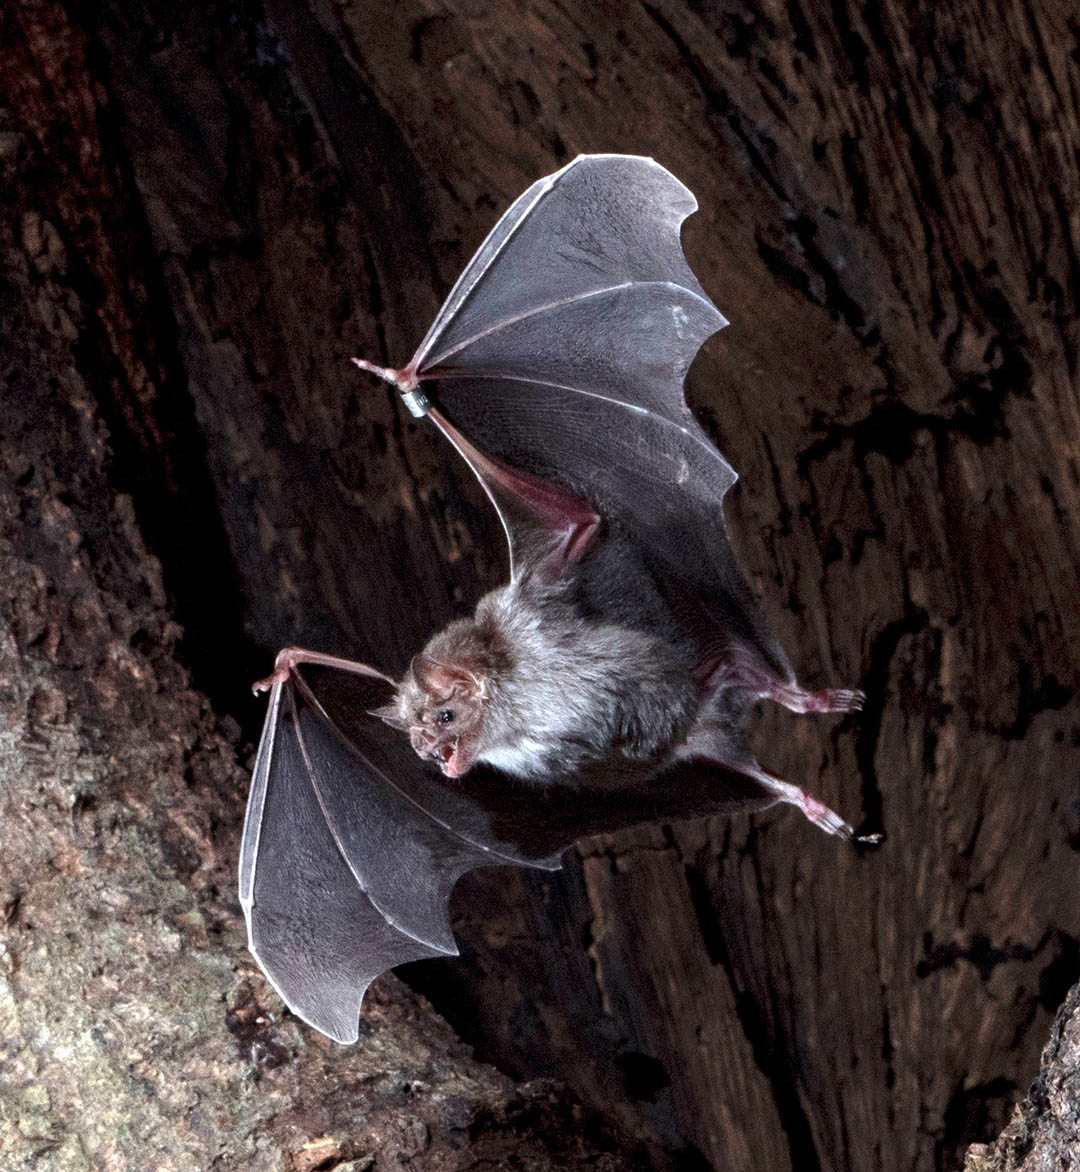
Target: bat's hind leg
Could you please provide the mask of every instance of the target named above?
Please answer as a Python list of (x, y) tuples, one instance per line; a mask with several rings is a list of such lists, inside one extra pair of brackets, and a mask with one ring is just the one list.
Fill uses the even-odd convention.
[(677, 753), (677, 759), (689, 763), (707, 763), (750, 780), (757, 792), (749, 798), (750, 808), (766, 808), (779, 802), (796, 806), (809, 821), (829, 834), (850, 839), (854, 837), (853, 827), (838, 814), (814, 796), (763, 769), (749, 752), (721, 725), (705, 725), (694, 730)]
[(754, 775), (766, 789), (776, 794), (776, 801), (795, 806), (800, 809), (807, 819), (827, 833), (845, 838), (852, 838), (854, 834), (853, 827), (838, 814), (812, 795), (796, 786), (759, 769)]
[(333, 668), (353, 673), (381, 679), (395, 686), (396, 681), (367, 665), (319, 652), (295, 647), (282, 649), (277, 655), (273, 672), (267, 677), (252, 684), (252, 691), (257, 694), (264, 691), (269, 691), (276, 684), (286, 682), (294, 670), (301, 664), (306, 663)]
[(796, 713), (827, 713), (857, 711), (861, 710), (865, 701), (865, 695), (861, 690), (847, 689), (827, 689), (815, 691), (807, 691), (795, 684), (774, 683), (766, 692), (762, 693), (762, 698), (774, 700)]
[(883, 839), (883, 833), (866, 833), (856, 835), (852, 827), (834, 811), (812, 795), (792, 784), (759, 769), (752, 774), (766, 789), (775, 794), (778, 802), (794, 805), (801, 810), (808, 820), (829, 834), (852, 840), (861, 846), (878, 846)]
[(707, 695), (728, 688), (737, 688), (758, 699), (768, 699), (781, 704), (796, 713), (823, 713), (861, 711), (866, 694), (856, 689), (828, 689), (809, 691), (802, 688), (795, 682), (781, 678), (753, 651), (738, 645), (730, 645), (710, 659), (699, 670)]

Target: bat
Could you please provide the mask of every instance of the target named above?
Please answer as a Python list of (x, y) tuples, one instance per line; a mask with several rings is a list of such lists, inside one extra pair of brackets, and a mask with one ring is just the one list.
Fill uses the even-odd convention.
[(737, 476), (688, 409), (682, 390), (686, 372), (705, 339), (727, 324), (692, 273), (681, 249), (681, 224), (698, 206), (690, 191), (652, 159), (620, 155), (585, 155), (528, 188), (500, 219), (460, 277), (408, 366), (392, 370), (355, 358), (357, 365), (396, 386), (411, 414), (431, 421), (472, 469), (495, 508), (510, 546), (511, 581), (481, 598), (474, 613), (435, 634), (400, 679), (329, 654), (289, 647), (255, 689), (270, 692), (241, 845), (240, 892), (252, 952), (293, 1013), (340, 1043), (356, 1041), (363, 995), (373, 977), (402, 962), (457, 953), (447, 912), (451, 891), (462, 873), (492, 863), (556, 870), (562, 850), (584, 836), (637, 823), (790, 803), (828, 833), (851, 837), (851, 826), (812, 796), (762, 769), (744, 741), (752, 705), (767, 698), (798, 712), (847, 712), (862, 706), (860, 691), (802, 689), (735, 563), (724, 529), (722, 501)]

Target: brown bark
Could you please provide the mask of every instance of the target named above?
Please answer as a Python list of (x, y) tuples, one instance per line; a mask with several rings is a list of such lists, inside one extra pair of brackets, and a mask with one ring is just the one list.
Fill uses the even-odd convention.
[[(7, 100), (0, 144), (3, 355), (0, 463), (0, 1166), (67, 1172), (193, 1172), (197, 1169), (292, 1172), (430, 1169), (648, 1167), (647, 1159), (559, 1086), (521, 1086), (479, 1062), (429, 1006), (389, 975), (368, 993), (362, 1045), (337, 1047), (287, 1015), (248, 954), (236, 891), (236, 861), (251, 752), (235, 719), (215, 714), (178, 660), (181, 630), (171, 617), (160, 564), (146, 549), (140, 509), (159, 510), (157, 526), (189, 525), (171, 537), (179, 554), (221, 556), (222, 530), (203, 531), (211, 497), (199, 453), (180, 446), (195, 433), (176, 391), (160, 293), (144, 266), (138, 211), (108, 145), (106, 108), (89, 72), (85, 40), (57, 7), (44, 2), (5, 13)], [(206, 593), (238, 615), (226, 577)]]
[(1074, 987), (1060, 1011), (1043, 1054), (1041, 1067), (1027, 1094), (1003, 1132), (993, 1144), (974, 1144), (965, 1157), (964, 1172), (1040, 1172), (1047, 1169), (1071, 1170), (1080, 1165), (1080, 1005), (1080, 988)]
[[(1077, 638), (1080, 634), (1077, 352), (1079, 27), (1065, 5), (971, 2), (845, 4), (505, 6), (270, 1), (164, 12), (108, 2), (74, 25), (59, 4), (15, 4), (4, 10), (8, 123), (0, 130), (27, 276), (14, 300), (42, 314), (71, 352), (25, 374), (107, 430), (110, 455), (99, 492), (131, 495), (129, 523), (162, 564), (162, 597), (185, 631), (178, 652), (197, 686), (253, 733), (258, 714), (241, 689), (286, 642), (336, 649), (396, 672), (427, 633), (503, 573), (500, 534), (475, 487), (433, 436), (348, 366), (349, 354), (404, 362), (463, 263), (501, 210), (530, 181), (585, 149), (653, 154), (695, 190), (702, 208), (684, 232), (691, 263), (733, 325), (707, 346), (690, 377), (690, 398), (743, 480), (729, 499), (728, 524), (775, 629), (808, 684), (862, 684), (869, 697), (862, 718), (835, 725), (764, 712), (754, 735), (766, 763), (888, 838), (879, 852), (857, 856), (782, 814), (650, 828), (585, 844), (551, 880), (492, 870), (463, 882), (455, 905), (463, 961), (409, 973), (483, 1054), (516, 1076), (555, 1075), (676, 1163), (741, 1170), (955, 1168), (967, 1143), (998, 1132), (1034, 1071), (1055, 1010), (1080, 972)], [(112, 519), (76, 509), (75, 527), (107, 562)], [(232, 835), (240, 819), (235, 770), (224, 780)], [(189, 799), (193, 811), (216, 809), (204, 782)], [(48, 611), (61, 647), (67, 616)], [(297, 1031), (298, 1055), (319, 1044)]]

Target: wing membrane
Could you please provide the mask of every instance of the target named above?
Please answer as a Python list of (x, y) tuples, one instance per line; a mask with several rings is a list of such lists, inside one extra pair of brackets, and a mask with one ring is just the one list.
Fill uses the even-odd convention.
[(342, 692), (336, 703), (352, 712), (348, 733), (332, 721), (308, 682), (293, 678), (274, 687), (256, 765), (241, 850), (240, 895), (248, 926), (250, 948), (290, 1008), (306, 1021), (340, 1042), (355, 1041), (363, 993), (376, 975), (406, 961), (457, 953), (449, 923), (448, 903), (454, 884), (464, 872), (483, 865), (506, 863), (550, 869), (559, 866), (557, 857), (530, 857), (527, 849), (501, 840), (486, 812), (429, 777), (405, 740), (354, 704), (386, 700), (386, 684), (323, 668), (322, 691)]
[[(682, 384), (703, 341), (726, 324), (686, 263), (680, 240), (681, 224), (698, 205), (688, 189), (653, 160), (630, 156), (583, 156), (525, 192), (495, 228), (465, 272), (410, 366), (440, 408), (431, 415), (438, 426), (448, 424), (494, 464), (537, 476), (578, 496), (635, 543), (665, 586), (686, 630), (695, 633), (702, 662), (734, 635), (783, 678), (792, 678), (791, 667), (768, 629), (734, 561), (724, 530), (721, 501), (737, 477), (686, 405)], [(536, 524), (476, 460), (463, 451), (497, 507), (510, 542), (512, 570), (529, 564), (523, 555), (536, 540)]]
[(339, 1042), (356, 1041), (361, 1000), (372, 979), (386, 969), (404, 961), (440, 955), (442, 951), (421, 943), (391, 926), (363, 891), (343, 861), (311, 787), (296, 730), (296, 715), (290, 690), (278, 684), (271, 704), (260, 762), (255, 774), (242, 848), (241, 897), (249, 930), (249, 947), (290, 1008), (301, 1018)]
[(718, 329), (716, 312), (708, 302), (685, 288), (666, 282), (640, 282), (601, 289), (587, 295), (548, 304), (530, 314), (512, 319), (463, 341), (430, 369), (427, 377), (440, 380), (481, 376), (550, 384), (586, 395), (598, 395), (618, 401), (631, 410), (651, 412), (682, 426), (691, 426), (704, 438), (680, 391), (687, 371), (701, 344)]
[(449, 925), (448, 900), (459, 876), (476, 867), (498, 862), (543, 869), (557, 869), (560, 851), (583, 835), (609, 832), (644, 821), (666, 821), (770, 803), (777, 798), (742, 770), (707, 767), (656, 776), (605, 776), (553, 779), (551, 786), (526, 785), (482, 767), (451, 784), (423, 765), (400, 735), (367, 713), (371, 704), (385, 701), (388, 684), (332, 668), (305, 667), (274, 687), (254, 773), (241, 851), (240, 894), (249, 932), (249, 947), (291, 1010), (314, 1027), (343, 1044), (356, 1041), (363, 994), (375, 976), (401, 963), (457, 953)]
[[(782, 675), (792, 674), (785, 654), (769, 630), (741, 574), (727, 540), (720, 503), (735, 475), (691, 416), (683, 427), (651, 412), (638, 412), (628, 427), (626, 404), (552, 385), (513, 379), (449, 379), (440, 386), (440, 409), (462, 434), (489, 437), (499, 460), (561, 485), (591, 504), (603, 517), (616, 519), (631, 536), (653, 581), (666, 592), (682, 628), (696, 637), (703, 659), (713, 653), (718, 632), (755, 650)], [(507, 507), (500, 509), (512, 547), (530, 539), (529, 519)], [(610, 586), (629, 595), (637, 585), (630, 579)], [(499, 507), (502, 498), (496, 491), (491, 497)]]
[[(550, 303), (613, 286), (660, 280), (679, 285), (705, 299), (704, 293), (685, 260), (678, 241), (681, 222), (698, 207), (691, 191), (652, 159), (618, 155), (579, 156), (561, 170), (532, 185), (508, 210), (467, 266), (410, 365), (421, 374), (443, 354), (476, 333)], [(715, 311), (718, 329), (725, 320)]]

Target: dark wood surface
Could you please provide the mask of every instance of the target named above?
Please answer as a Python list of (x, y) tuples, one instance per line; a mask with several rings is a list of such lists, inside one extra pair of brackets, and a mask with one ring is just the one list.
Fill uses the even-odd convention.
[[(957, 1166), (965, 1143), (995, 1134), (1032, 1077), (1055, 1010), (1080, 972), (1077, 648), (1080, 509), (1077, 292), (1080, 281), (1080, 24), (1063, 3), (930, 3), (486, 5), (266, 2), (187, 8), (106, 3), (72, 17), (92, 77), (104, 156), (86, 163), (80, 187), (42, 209), (97, 298), (97, 325), (78, 352), (115, 450), (114, 479), (159, 560), (195, 683), (253, 732), (259, 711), (243, 692), (281, 644), (298, 643), (354, 656), (396, 673), (438, 623), (465, 609), (506, 571), (500, 532), (477, 487), (437, 437), (347, 362), (351, 354), (403, 364), (462, 266), (499, 214), (530, 181), (587, 150), (651, 154), (686, 182), (702, 205), (683, 233), (690, 264), (732, 325), (706, 346), (689, 378), (690, 401), (742, 479), (727, 501), (729, 531), (774, 629), (806, 684), (863, 686), (866, 711), (840, 723), (763, 711), (753, 738), (763, 762), (886, 838), (873, 854), (845, 849), (788, 812), (655, 827), (586, 842), (552, 880), (493, 870), (463, 882), (454, 906), (464, 959), (409, 974), (480, 1052), (518, 1077), (553, 1075), (683, 1168), (925, 1170)], [(79, 158), (78, 119), (24, 84), (8, 102), (48, 152)], [(26, 62), (41, 60), (63, 10), (15, 4)], [(110, 285), (105, 252), (128, 284)]]

